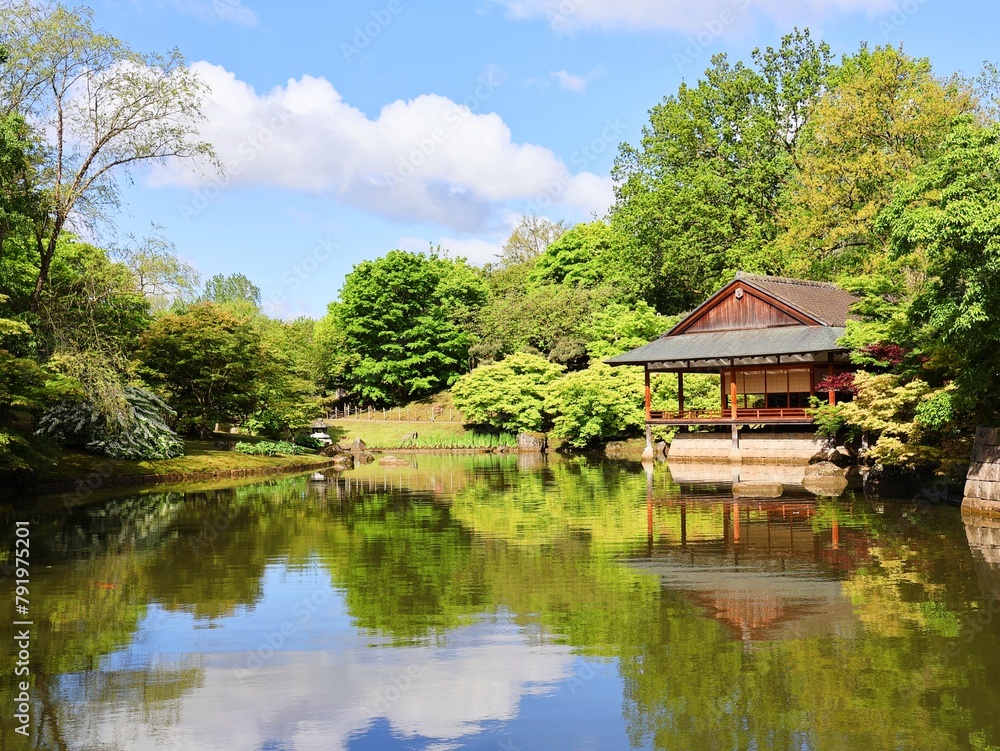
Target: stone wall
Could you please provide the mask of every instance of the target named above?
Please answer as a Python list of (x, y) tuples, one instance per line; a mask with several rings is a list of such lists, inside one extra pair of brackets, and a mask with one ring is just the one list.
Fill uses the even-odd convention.
[(1000, 428), (981, 428), (977, 431), (964, 493), (963, 510), (1000, 516)]
[(731, 433), (677, 433), (668, 450), (668, 458), (670, 462), (685, 461), (728, 461), (745, 463), (807, 465), (812, 457), (826, 445), (826, 441), (813, 433), (760, 433), (743, 430), (739, 434), (739, 449), (734, 451)]

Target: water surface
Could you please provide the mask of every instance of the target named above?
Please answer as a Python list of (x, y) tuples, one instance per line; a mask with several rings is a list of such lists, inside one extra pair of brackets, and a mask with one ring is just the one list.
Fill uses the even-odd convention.
[[(729, 468), (658, 465), (651, 475), (635, 463), (486, 456), (416, 457), (413, 466), (289, 478), (222, 489), (146, 493), (64, 509), (56, 498), (4, 510), (4, 555), (13, 548), (13, 521), (30, 521), (32, 552), (32, 739), (15, 736), (9, 710), (0, 715), (3, 748), (264, 751), (404, 749), (748, 749), (997, 749), (1000, 745), (1000, 554), (1000, 529), (914, 498), (873, 502), (855, 495), (821, 499), (791, 485), (780, 500), (733, 504)], [(9, 673), (1, 697), (12, 706)], [(13, 639), (9, 622), (0, 626), (5, 643)], [(4, 579), (4, 596), (12, 603), (11, 580)]]

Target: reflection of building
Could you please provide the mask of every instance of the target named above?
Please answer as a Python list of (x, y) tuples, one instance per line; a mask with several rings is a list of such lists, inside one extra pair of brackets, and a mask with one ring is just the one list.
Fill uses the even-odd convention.
[(659, 576), (664, 587), (682, 592), (739, 640), (750, 642), (842, 633), (855, 622), (851, 601), (842, 591), (841, 580), (846, 572), (865, 558), (865, 545), (852, 528), (844, 536), (836, 518), (828, 524), (816, 523), (817, 505), (803, 499), (719, 502), (691, 497), (666, 501), (647, 501), (649, 552), (647, 558), (631, 561), (632, 566)]

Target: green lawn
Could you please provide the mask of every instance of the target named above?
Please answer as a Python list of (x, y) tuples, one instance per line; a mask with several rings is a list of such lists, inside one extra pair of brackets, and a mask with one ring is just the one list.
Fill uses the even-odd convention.
[(329, 420), (329, 434), (343, 444), (351, 443), (355, 438), (360, 438), (371, 448), (397, 448), (401, 445), (403, 437), (416, 432), (421, 439), (459, 439), (470, 434), (461, 423), (423, 420), (407, 421), (356, 419), (347, 419)]

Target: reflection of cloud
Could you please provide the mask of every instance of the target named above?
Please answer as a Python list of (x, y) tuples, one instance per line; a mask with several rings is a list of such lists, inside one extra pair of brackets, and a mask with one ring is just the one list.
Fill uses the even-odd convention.
[(170, 730), (174, 743), (164, 743), (163, 732), (144, 722), (125, 727), (119, 707), (89, 707), (94, 724), (92, 739), (100, 748), (135, 750), (173, 748), (189, 750), (261, 748), (278, 738), (282, 748), (323, 751), (347, 748), (350, 737), (364, 733), (383, 717), (395, 735), (437, 739), (440, 749), (450, 748), (447, 742), (482, 731), (487, 722), (514, 720), (522, 697), (546, 693), (571, 674), (575, 658), (566, 647), (529, 645), (519, 631), (498, 630), (494, 624), (483, 624), (451, 632), (444, 646), (369, 648), (367, 640), (354, 633), (338, 635), (335, 648), (322, 651), (279, 652), (253, 673), (240, 674), (246, 660), (243, 652), (205, 655), (201, 684), (178, 700), (176, 707), (177, 724)]

